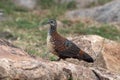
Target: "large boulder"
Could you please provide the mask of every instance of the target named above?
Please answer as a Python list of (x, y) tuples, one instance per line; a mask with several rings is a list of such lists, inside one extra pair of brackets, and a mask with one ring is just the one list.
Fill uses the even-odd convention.
[(119, 80), (120, 78), (120, 74), (115, 73), (111, 72), (108, 70), (107, 70), (100, 68), (94, 68), (90, 69), (93, 70), (93, 71), (96, 75), (98, 78), (98, 80)]
[(103, 0), (105, 1), (97, 0), (55, 0), (56, 3), (62, 3), (60, 4), (69, 3), (67, 4), (72, 3), (72, 4), (76, 3), (76, 7), (79, 8), (85, 8), (97, 6), (102, 5), (108, 2), (113, 1), (111, 0)]
[[(82, 35), (84, 36), (69, 37), (68, 38), (74, 42), (83, 50), (90, 54), (95, 60), (94, 64), (89, 66), (99, 67), (110, 70), (110, 71), (120, 73), (120, 53), (119, 55), (120, 51), (120, 43), (118, 42), (117, 42), (110, 40), (104, 38), (96, 35)], [(83, 65), (88, 66), (88, 64), (82, 63), (79, 64)]]
[[(28, 54), (23, 50), (13, 45), (5, 40), (0, 39), (0, 79), (5, 80), (120, 80), (120, 75), (118, 73), (114, 73), (106, 70), (107, 69), (97, 68), (93, 68), (95, 67), (90, 68), (88, 67), (84, 67), (84, 65), (74, 64), (70, 63), (66, 61), (61, 61), (57, 62), (55, 61), (51, 62), (51, 61), (44, 60), (38, 57), (35, 57), (31, 56)], [(95, 40), (92, 42), (95, 42), (96, 37), (92, 36), (91, 40)], [(91, 36), (86, 36), (90, 39)], [(82, 38), (87, 40), (89, 40), (85, 38), (87, 37)], [(98, 38), (99, 40), (99, 37)], [(84, 41), (83, 42), (84, 44)]]
[(37, 0), (12, 0), (12, 1), (16, 6), (28, 9), (30, 9), (30, 10), (35, 8), (37, 3)]
[(0, 21), (4, 21), (5, 19), (4, 11), (1, 9), (0, 10)]
[(79, 8), (83, 8), (88, 6), (93, 3), (97, 3), (98, 0), (54, 0), (58, 3), (62, 3), (61, 4), (65, 3), (69, 3), (74, 1), (76, 3), (76, 7)]
[(18, 48), (4, 40), (1, 40), (0, 38), (0, 79), (5, 80), (37, 80), (69, 80), (69, 79), (76, 80), (93, 80), (97, 80), (97, 78), (92, 70), (86, 68), (82, 66), (74, 65), (76, 64), (69, 63), (65, 61), (57, 62), (52, 62), (44, 60), (43, 60), (40, 58), (31, 57), (31, 56), (26, 53), (26, 52), (19, 48)]
[(66, 17), (70, 19), (81, 18), (89, 18), (95, 20), (99, 22), (120, 22), (120, 0), (113, 0), (113, 1), (106, 4), (105, 5), (93, 8), (83, 9), (76, 10), (70, 11), (66, 13)]

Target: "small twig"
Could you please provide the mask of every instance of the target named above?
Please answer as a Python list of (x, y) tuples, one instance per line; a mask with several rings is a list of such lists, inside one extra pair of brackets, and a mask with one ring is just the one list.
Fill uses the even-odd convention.
[[(92, 49), (94, 53), (96, 55), (95, 61), (101, 52), (101, 54), (104, 48), (104, 42), (105, 42), (105, 38), (103, 39), (101, 47), (98, 53), (97, 53), (93, 50), (93, 48)], [(92, 47), (92, 46), (91, 47)]]

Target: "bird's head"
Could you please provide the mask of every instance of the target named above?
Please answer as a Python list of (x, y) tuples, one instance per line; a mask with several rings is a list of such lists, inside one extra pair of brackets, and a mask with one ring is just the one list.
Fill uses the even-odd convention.
[(48, 25), (49, 24), (52, 26), (57, 26), (57, 23), (55, 19), (49, 19), (48, 21)]

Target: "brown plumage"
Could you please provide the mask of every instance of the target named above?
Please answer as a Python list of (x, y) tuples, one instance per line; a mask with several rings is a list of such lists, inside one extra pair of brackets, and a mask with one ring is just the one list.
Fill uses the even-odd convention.
[(48, 31), (47, 42), (47, 46), (49, 51), (54, 54), (58, 56), (60, 58), (57, 60), (69, 58), (74, 58), (79, 60), (83, 60), (87, 62), (94, 62), (93, 58), (83, 51), (78, 47), (71, 41), (63, 37), (57, 33), (57, 25), (56, 20), (52, 19), (51, 18), (48, 22), (50, 25), (50, 27)]

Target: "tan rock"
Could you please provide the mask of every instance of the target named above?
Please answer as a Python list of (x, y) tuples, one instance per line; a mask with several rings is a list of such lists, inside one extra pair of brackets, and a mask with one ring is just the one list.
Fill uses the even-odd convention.
[(30, 10), (35, 8), (37, 4), (37, 0), (12, 0), (15, 5), (19, 7), (30, 9)]
[(5, 80), (37, 80), (67, 80), (71, 79), (76, 80), (96, 80), (97, 78), (93, 72), (91, 72), (93, 71), (82, 66), (78, 66), (74, 64), (66, 62), (67, 61), (55, 62), (45, 61), (45, 60), (34, 58), (30, 56), (24, 51), (16, 47), (4, 40), (1, 40), (0, 38), (0, 79)]
[(120, 75), (116, 73), (111, 73), (110, 71), (100, 68), (92, 68), (93, 72), (95, 73), (99, 80), (119, 80), (120, 79)]
[(65, 3), (69, 3), (73, 1), (76, 2), (76, 6), (77, 8), (81, 8), (86, 7), (93, 3), (97, 3), (98, 0), (55, 0), (56, 3), (63, 3), (61, 4)]
[(94, 56), (92, 57), (96, 60), (93, 65), (93, 66), (98, 67), (106, 68), (111, 71), (118, 72), (120, 73), (120, 53), (119, 55), (120, 51), (120, 43), (118, 42), (112, 41), (101, 37), (96, 35), (88, 35), (84, 36), (84, 35), (82, 36), (72, 37), (71, 39), (69, 36), (69, 39), (73, 40), (80, 48), (87, 52), (92, 56)]
[[(120, 76), (118, 73), (110, 72), (109, 70), (113, 71), (115, 70), (119, 70), (119, 64), (117, 64), (113, 61), (116, 60), (117, 63), (119, 61), (119, 57), (116, 51), (116, 49), (117, 49), (119, 53), (119, 47), (116, 46), (120, 45), (116, 43), (116, 42), (108, 40), (104, 40), (103, 38), (95, 35), (87, 35), (89, 36), (85, 36), (75, 37), (74, 39), (70, 38), (75, 42), (79, 44), (77, 45), (84, 44), (84, 46), (80, 47), (86, 51), (93, 51), (87, 47), (91, 47), (91, 43), (92, 44), (92, 48), (97, 55), (100, 55), (100, 54), (102, 48), (102, 54), (102, 55), (99, 60), (98, 59), (99, 56), (97, 58), (94, 53), (90, 54), (91, 55), (100, 63), (94, 63), (94, 66), (99, 67), (100, 67), (99, 65), (104, 63), (107, 64), (102, 66), (105, 66), (108, 70), (107, 72), (106, 69), (96, 68), (88, 68), (83, 66), (85, 65), (73, 64), (66, 61), (58, 61), (60, 62), (52, 61), (47, 61), (40, 58), (31, 57), (31, 56), (26, 53), (26, 52), (19, 48), (18, 48), (4, 40), (1, 40), (0, 38), (0, 79), (5, 80), (44, 80), (71, 80), (69, 79), (76, 80), (120, 80)], [(101, 48), (101, 44), (103, 43), (103, 39), (104, 41), (104, 46), (105, 47)], [(102, 60), (101, 61), (101, 57), (104, 59)], [(108, 51), (107, 49), (112, 49)], [(110, 51), (111, 51), (111, 53), (107, 53)], [(112, 46), (109, 45), (112, 44)], [(114, 50), (115, 48), (115, 52)], [(114, 55), (115, 54), (117, 55)], [(111, 64), (112, 63), (114, 64)], [(113, 68), (115, 69), (112, 69)]]
[(95, 7), (91, 8), (84, 9), (80, 9), (69, 11), (66, 13), (66, 17), (69, 19), (81, 18), (85, 18), (94, 20), (99, 22), (106, 23), (120, 22), (120, 7), (119, 9), (120, 5), (120, 0), (114, 0), (110, 2), (105, 4), (105, 5)]

